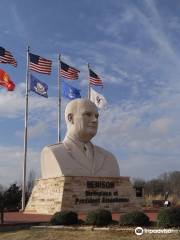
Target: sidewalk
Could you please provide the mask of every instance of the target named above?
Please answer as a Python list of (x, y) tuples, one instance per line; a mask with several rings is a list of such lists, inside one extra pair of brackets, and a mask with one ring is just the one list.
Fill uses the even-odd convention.
[[(5, 212), (4, 215), (4, 223), (3, 225), (12, 225), (29, 224), (44, 223), (48, 223), (50, 221), (51, 215), (27, 214), (25, 214), (21, 212)], [(2, 225), (3, 224), (0, 224), (1, 227)]]
[[(33, 214), (27, 214), (20, 212), (5, 212), (4, 215), (4, 225), (15, 225), (30, 224), (34, 225), (35, 224), (43, 223), (47, 223), (50, 221), (51, 217), (51, 215)], [(144, 211), (150, 219), (151, 221), (155, 221), (157, 216), (157, 211)], [(118, 221), (120, 217), (120, 213), (113, 213), (112, 216), (113, 220), (114, 220)], [(86, 214), (79, 214), (79, 219), (85, 220), (86, 216)], [(0, 224), (1, 227), (3, 225), (1, 224)]]

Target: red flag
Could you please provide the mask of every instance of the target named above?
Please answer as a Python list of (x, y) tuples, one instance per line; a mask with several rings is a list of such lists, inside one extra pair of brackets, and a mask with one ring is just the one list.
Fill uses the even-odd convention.
[(9, 91), (13, 91), (15, 87), (15, 85), (13, 81), (12, 81), (10, 77), (4, 70), (0, 69), (0, 86), (4, 87)]

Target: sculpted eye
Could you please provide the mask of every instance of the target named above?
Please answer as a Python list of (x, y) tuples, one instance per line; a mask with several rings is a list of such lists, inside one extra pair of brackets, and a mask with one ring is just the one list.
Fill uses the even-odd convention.
[(91, 113), (90, 112), (86, 112), (86, 114), (89, 118), (91, 115)]
[(85, 116), (90, 117), (95, 116), (96, 119), (98, 119), (99, 115), (98, 113), (95, 114), (91, 112), (86, 112), (82, 114)]

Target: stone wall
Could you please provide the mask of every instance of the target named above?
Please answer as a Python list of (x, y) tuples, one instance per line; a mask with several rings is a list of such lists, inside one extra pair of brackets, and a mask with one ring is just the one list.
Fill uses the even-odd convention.
[(99, 208), (104, 208), (109, 210), (112, 212), (125, 212), (139, 208), (134, 189), (128, 177), (88, 177), (66, 176), (61, 177), (45, 179), (41, 179), (37, 180), (34, 187), (30, 198), (25, 210), (26, 213), (53, 214), (58, 211), (63, 210), (71, 210), (75, 211), (79, 213), (86, 213), (91, 210)]

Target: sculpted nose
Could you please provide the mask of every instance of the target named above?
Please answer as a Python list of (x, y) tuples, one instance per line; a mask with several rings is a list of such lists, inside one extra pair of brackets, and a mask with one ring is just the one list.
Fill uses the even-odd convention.
[(92, 121), (94, 122), (98, 122), (98, 117), (95, 115), (93, 115), (93, 117)]

